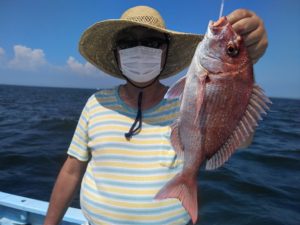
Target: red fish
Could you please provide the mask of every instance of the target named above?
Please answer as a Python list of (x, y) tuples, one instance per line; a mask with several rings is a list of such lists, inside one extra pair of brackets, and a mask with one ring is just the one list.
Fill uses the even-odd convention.
[(157, 199), (178, 198), (191, 217), (193, 223), (196, 223), (198, 216), (197, 189), (197, 174), (201, 165), (206, 161), (206, 169), (215, 169), (222, 165), (241, 144), (253, 133), (261, 114), (267, 112), (270, 101), (265, 95), (260, 87), (254, 82), (253, 67), (245, 46), (242, 37), (235, 32), (225, 16), (214, 22), (210, 21), (206, 35), (197, 47), (192, 62), (186, 75), (168, 90), (165, 98), (181, 98), (181, 103), (179, 116), (176, 122), (172, 125), (171, 142), (178, 156), (184, 159), (183, 169), (160, 190), (155, 197)]

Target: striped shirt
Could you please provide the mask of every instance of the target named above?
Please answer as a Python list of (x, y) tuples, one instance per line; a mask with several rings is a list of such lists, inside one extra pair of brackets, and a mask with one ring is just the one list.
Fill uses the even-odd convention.
[(144, 225), (187, 224), (190, 218), (178, 199), (155, 200), (154, 196), (169, 180), (182, 170), (183, 162), (177, 158), (169, 140), (170, 132), (170, 126), (177, 117), (179, 109), (179, 100), (169, 100), (163, 99), (159, 104), (143, 112), (143, 121), (140, 133), (127, 140), (124, 135), (128, 131), (136, 117), (136, 110), (131, 108), (123, 102), (119, 96), (118, 86), (115, 88), (101, 90), (91, 96), (84, 107), (68, 151), (68, 154), (82, 161), (89, 161), (81, 186), (80, 202), (83, 213), (91, 224), (137, 224)]

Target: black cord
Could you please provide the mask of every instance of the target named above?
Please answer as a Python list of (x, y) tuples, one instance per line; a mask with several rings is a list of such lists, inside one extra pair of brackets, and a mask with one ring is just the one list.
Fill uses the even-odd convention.
[[(123, 77), (131, 84), (135, 87), (141, 89), (141, 90), (138, 96), (138, 109), (137, 113), (136, 118), (129, 131), (126, 133), (125, 134), (126, 139), (129, 140), (131, 139), (133, 135), (135, 135), (139, 133), (142, 127), (142, 105), (143, 89), (144, 89), (150, 86), (155, 82), (157, 81), (160, 75), (160, 74), (151, 82), (148, 84), (144, 86), (138, 86), (135, 84), (129, 79), (124, 75), (122, 74)], [(135, 127), (138, 122), (138, 126), (136, 129)]]
[[(138, 109), (137, 114), (135, 120), (130, 129), (129, 132), (125, 133), (125, 137), (127, 140), (131, 139), (133, 135), (135, 135), (139, 133), (142, 127), (142, 103), (143, 91), (140, 91), (139, 95), (138, 96)], [(136, 126), (138, 122), (138, 126), (136, 128)]]

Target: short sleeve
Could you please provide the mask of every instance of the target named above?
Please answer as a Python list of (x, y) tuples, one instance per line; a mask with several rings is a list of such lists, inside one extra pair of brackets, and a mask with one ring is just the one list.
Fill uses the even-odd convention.
[(68, 155), (72, 156), (76, 158), (81, 161), (88, 161), (90, 157), (90, 152), (88, 148), (88, 140), (89, 142), (88, 129), (89, 118), (88, 101), (83, 109), (81, 114), (76, 128), (71, 142), (68, 151), (67, 150)]

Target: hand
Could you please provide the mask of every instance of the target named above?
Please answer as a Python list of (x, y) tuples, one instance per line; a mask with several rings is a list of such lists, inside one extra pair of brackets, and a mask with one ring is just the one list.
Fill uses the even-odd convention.
[(248, 10), (242, 9), (237, 9), (227, 16), (228, 21), (232, 24), (234, 30), (243, 37), (245, 44), (247, 47), (249, 55), (252, 61), (254, 65), (265, 52), (267, 48), (268, 44), (267, 34), (264, 25), (263, 21), (253, 12)]

